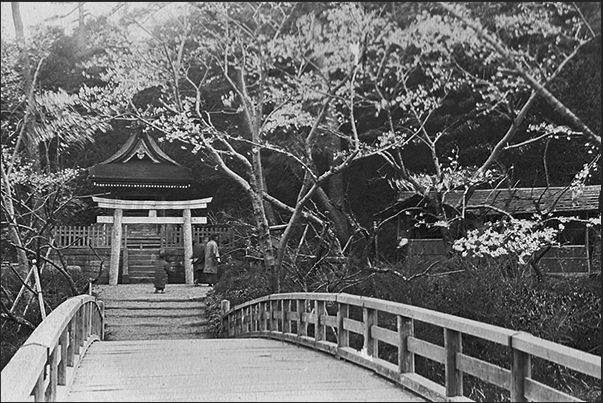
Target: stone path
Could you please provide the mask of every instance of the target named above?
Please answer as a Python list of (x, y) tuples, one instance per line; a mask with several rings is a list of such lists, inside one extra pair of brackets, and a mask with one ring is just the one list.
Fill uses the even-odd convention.
[(116, 286), (104, 285), (95, 285), (92, 293), (104, 302), (106, 311), (105, 334), (105, 339), (109, 341), (126, 340), (188, 339), (207, 338), (214, 337), (208, 331), (205, 300), (209, 287), (180, 284), (167, 284), (164, 294), (155, 294), (153, 284), (121, 284)]

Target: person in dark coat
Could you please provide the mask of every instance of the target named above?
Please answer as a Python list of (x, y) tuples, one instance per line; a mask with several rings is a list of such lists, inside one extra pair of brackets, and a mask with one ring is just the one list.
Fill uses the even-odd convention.
[(159, 257), (155, 263), (155, 274), (154, 281), (155, 293), (165, 293), (165, 287), (168, 281), (168, 273), (172, 271), (168, 262), (167, 263), (165, 252), (160, 252)]
[(195, 275), (194, 284), (199, 285), (203, 282), (204, 278), (203, 274), (205, 251), (205, 243), (199, 243), (196, 239), (193, 243), (193, 253), (191, 257), (194, 269), (194, 277)]

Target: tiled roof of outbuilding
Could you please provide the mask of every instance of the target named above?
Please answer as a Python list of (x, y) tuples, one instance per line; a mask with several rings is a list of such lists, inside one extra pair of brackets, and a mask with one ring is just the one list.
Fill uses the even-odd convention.
[[(467, 208), (475, 208), (483, 206), (491, 206), (495, 208), (489, 210), (487, 214), (500, 214), (495, 209), (503, 210), (511, 214), (529, 214), (539, 212), (563, 212), (594, 211), (599, 210), (599, 202), (601, 189), (601, 185), (591, 185), (583, 188), (575, 194), (567, 187), (548, 187), (497, 189), (477, 189), (472, 196), (467, 204)], [(461, 207), (463, 191), (448, 191), (444, 196), (444, 203), (457, 208)], [(420, 202), (423, 197), (414, 192), (401, 191), (396, 204), (406, 204), (413, 199)]]

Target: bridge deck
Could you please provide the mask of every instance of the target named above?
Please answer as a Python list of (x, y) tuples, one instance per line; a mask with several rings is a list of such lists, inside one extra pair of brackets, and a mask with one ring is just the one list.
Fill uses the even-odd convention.
[(260, 339), (187, 339), (179, 340), (107, 341), (94, 343), (84, 357), (66, 400), (84, 402), (91, 401), (392, 401), (419, 402), (425, 400), (366, 369), (313, 350), (274, 340)]

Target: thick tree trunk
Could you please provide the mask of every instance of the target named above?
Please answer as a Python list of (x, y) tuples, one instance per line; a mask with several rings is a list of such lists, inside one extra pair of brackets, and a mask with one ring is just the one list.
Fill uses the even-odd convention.
[[(344, 178), (343, 173), (339, 172), (331, 176), (328, 181), (328, 198), (320, 188), (317, 192), (318, 199), (323, 207), (328, 211), (328, 215), (333, 224), (339, 240), (342, 245), (345, 245), (350, 236), (350, 226), (344, 212), (345, 192)], [(336, 153), (342, 151), (342, 142), (340, 138), (331, 134), (330, 144), (331, 142), (331, 150), (329, 150), (329, 166), (337, 166), (342, 162), (340, 157), (335, 157)]]
[[(338, 239), (341, 245), (345, 245), (350, 237), (350, 231), (347, 218), (343, 212), (342, 206), (337, 206), (333, 203), (331, 198), (326, 194), (322, 188), (319, 188), (316, 193), (316, 199), (322, 209), (326, 211), (328, 216), (334, 227)], [(340, 177), (336, 180), (341, 180), (341, 173), (336, 175)]]

